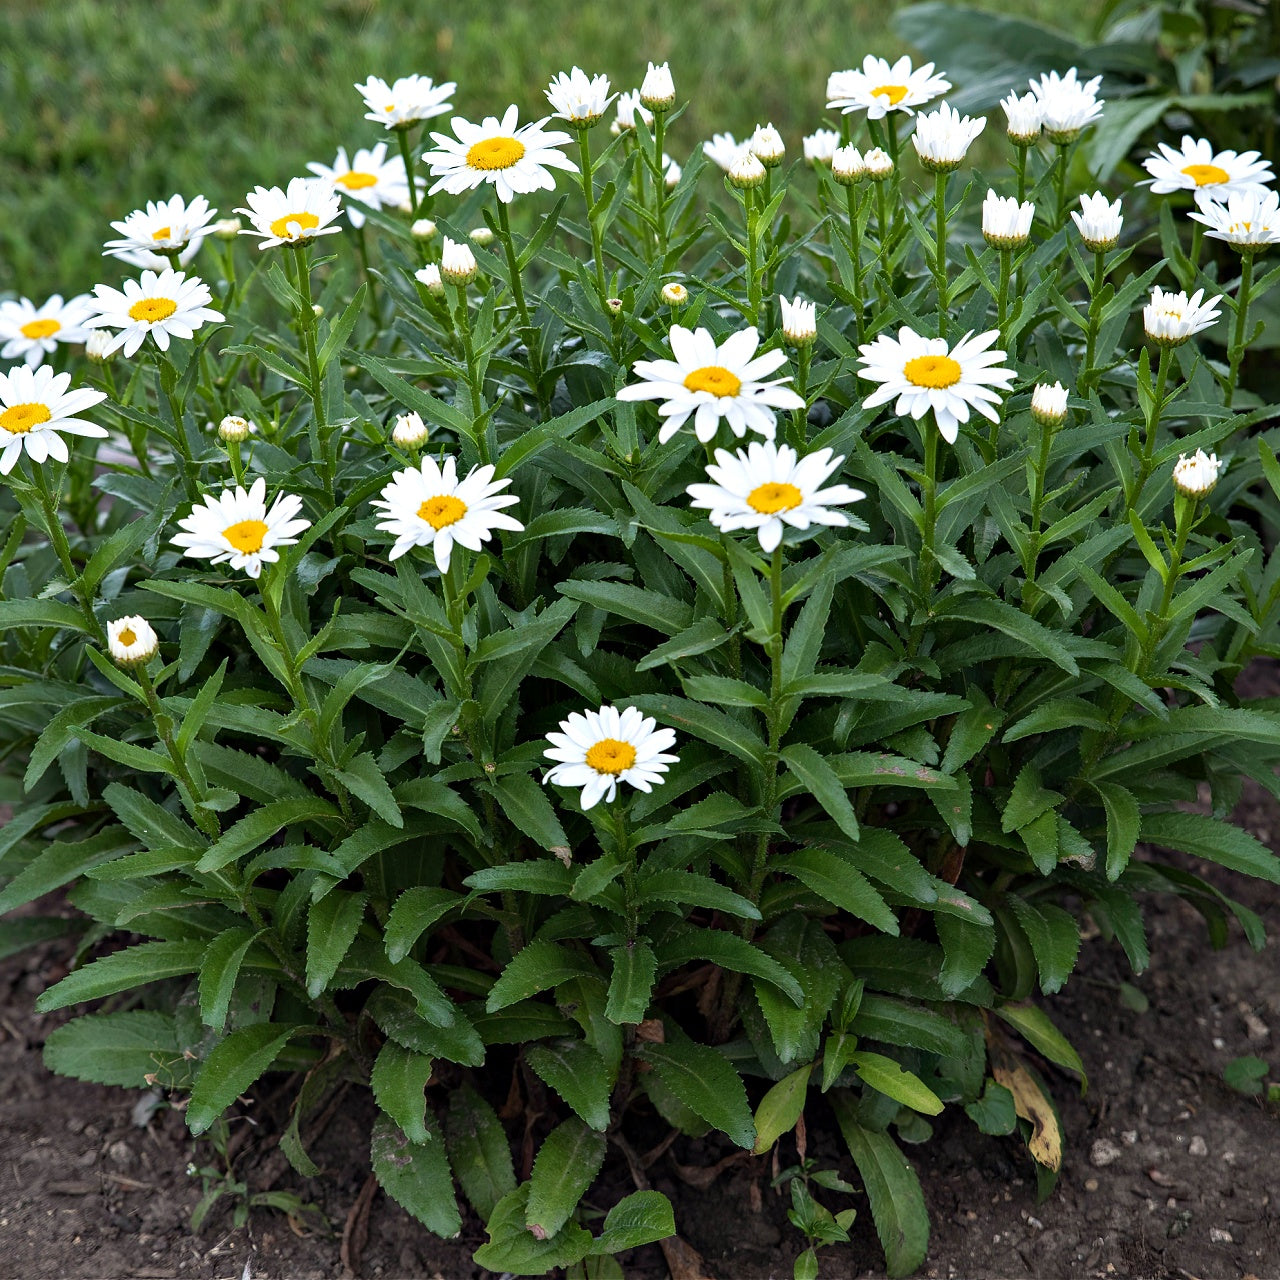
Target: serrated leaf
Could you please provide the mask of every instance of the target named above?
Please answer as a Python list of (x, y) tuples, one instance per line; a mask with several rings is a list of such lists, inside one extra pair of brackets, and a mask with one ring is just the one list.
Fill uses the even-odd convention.
[(626, 1196), (613, 1207), (606, 1216), (601, 1234), (593, 1244), (590, 1251), (593, 1256), (611, 1257), (628, 1250), (675, 1236), (676, 1230), (672, 1206), (664, 1194), (652, 1190), (641, 1190)]
[(939, 984), (947, 995), (954, 995), (966, 989), (983, 970), (994, 952), (996, 941), (995, 932), (991, 925), (975, 923), (946, 913), (937, 913), (933, 919), (945, 957), (938, 975)]
[(464, 900), (463, 895), (448, 889), (420, 886), (415, 886), (406, 890), (397, 897), (384, 927), (384, 942), (388, 958), (393, 964), (407, 956), (417, 939), (447, 913)]
[(1088, 1081), (1079, 1055), (1044, 1012), (1036, 1006), (1028, 1004), (1006, 1004), (995, 1009), (996, 1014), (1016, 1029), (1037, 1051), (1057, 1065), (1078, 1074), (1082, 1080), (1082, 1093)]
[(492, 786), (494, 794), (507, 817), (518, 829), (545, 849), (567, 848), (569, 841), (544, 790), (527, 774), (509, 774), (497, 779)]
[(50, 1012), (79, 1002), (100, 998), (165, 978), (193, 973), (199, 969), (206, 947), (204, 940), (148, 941), (110, 954), (74, 971), (43, 992), (35, 1003), (38, 1013)]
[(1280, 859), (1255, 837), (1243, 829), (1206, 815), (1180, 812), (1145, 814), (1141, 820), (1142, 839), (1152, 844), (1172, 848), (1216, 863), (1220, 865), (1280, 885)]
[(860, 1050), (853, 1053), (850, 1059), (856, 1073), (863, 1081), (892, 1099), (924, 1115), (938, 1115), (944, 1107), (941, 1099), (913, 1073), (904, 1069), (898, 1061), (881, 1054)]
[(856, 842), (859, 834), (859, 826), (855, 812), (843, 785), (826, 759), (808, 744), (794, 744), (783, 749), (781, 759), (848, 837)]
[(530, 1179), (525, 1218), (529, 1229), (542, 1238), (552, 1237), (568, 1222), (579, 1201), (594, 1180), (603, 1163), (606, 1150), (606, 1138), (575, 1117), (562, 1122), (544, 1140), (535, 1159)]
[(1013, 1132), (1017, 1118), (1013, 1095), (1008, 1088), (988, 1078), (981, 1098), (965, 1105), (965, 1111), (981, 1132), (995, 1136), (1003, 1136)]
[(447, 1239), (456, 1236), (461, 1228), (461, 1218), (454, 1193), (449, 1161), (444, 1143), (431, 1123), (427, 1143), (413, 1143), (389, 1117), (379, 1114), (374, 1123), (371, 1139), (371, 1164), (380, 1185), (392, 1199), (435, 1234)]
[(172, 1016), (155, 1010), (130, 1010), (122, 1012), (83, 1015), (51, 1031), (46, 1038), (43, 1053), (44, 1064), (54, 1073), (94, 1083), (132, 1088), (146, 1088), (146, 1077), (182, 1060)]
[(705, 1121), (723, 1132), (739, 1147), (750, 1150), (755, 1144), (755, 1127), (742, 1079), (725, 1057), (713, 1048), (689, 1041), (639, 1045), (637, 1053), (651, 1064), (664, 1085)]
[(611, 1083), (605, 1062), (598, 1052), (583, 1040), (562, 1037), (549, 1043), (529, 1046), (525, 1052), (525, 1058), (532, 1070), (564, 1099), (590, 1128), (602, 1131), (608, 1127), (610, 1117), (609, 1102)]
[(308, 993), (314, 1000), (323, 993), (346, 955), (359, 929), (367, 899), (367, 894), (335, 889), (311, 906), (308, 917), (306, 975)]
[(1141, 813), (1138, 803), (1130, 791), (1116, 783), (1094, 782), (1092, 786), (1102, 800), (1106, 818), (1107, 853), (1106, 864), (1106, 876), (1109, 881), (1115, 881), (1127, 866), (1138, 841), (1141, 822)]
[(816, 847), (793, 850), (781, 859), (779, 869), (794, 877), (826, 901), (894, 937), (899, 933), (898, 921), (880, 894), (860, 872), (838, 854)]
[(198, 985), (201, 1020), (207, 1025), (219, 1033), (223, 1028), (245, 954), (261, 932), (245, 927), (233, 927), (224, 931), (211, 940), (205, 953), (200, 967)]
[(370, 1085), (378, 1106), (400, 1127), (412, 1143), (425, 1144), (429, 1139), (425, 1118), (426, 1099), (425, 1089), (432, 1072), (433, 1062), (431, 1058), (388, 1040), (382, 1045), (370, 1074)]
[(544, 939), (534, 939), (512, 958), (488, 994), (485, 1007), (490, 1014), (572, 978), (596, 972), (594, 965), (580, 953)]
[(489, 1240), (474, 1252), (473, 1259), (476, 1265), (495, 1275), (517, 1275), (546, 1277), (558, 1268), (568, 1268), (586, 1256), (594, 1243), (591, 1235), (575, 1222), (568, 1221), (552, 1238), (541, 1240), (526, 1225), (526, 1215), (531, 1183), (525, 1183), (503, 1197), (494, 1208), (488, 1222)]
[(394, 795), (371, 752), (364, 752), (357, 755), (343, 768), (335, 771), (335, 777), (346, 786), (349, 791), (365, 803), (384, 821), (396, 828), (404, 827), (404, 819)]
[(493, 1108), (467, 1083), (450, 1093), (450, 1103), (444, 1122), (446, 1143), (455, 1174), (467, 1198), (482, 1219), (488, 1222), (497, 1204), (517, 1187), (507, 1137)]
[(642, 1021), (648, 1008), (656, 973), (656, 959), (652, 948), (641, 939), (611, 949), (613, 965), (605, 1011), (606, 1018), (617, 1025), (636, 1024)]
[(257, 1023), (234, 1030), (212, 1048), (196, 1073), (186, 1114), (188, 1128), (195, 1137), (205, 1132), (231, 1104), (268, 1070), (285, 1045), (293, 1036), (307, 1032), (310, 1028), (299, 1026), (281, 1026), (269, 1023)]

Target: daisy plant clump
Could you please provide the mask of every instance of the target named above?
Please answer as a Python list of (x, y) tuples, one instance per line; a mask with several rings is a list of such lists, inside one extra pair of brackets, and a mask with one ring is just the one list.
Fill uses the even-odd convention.
[[(1238, 679), (1254, 658), (1280, 653), (1280, 446), (1256, 340), (1280, 229), (1270, 156), (1151, 134), (1103, 173), (1094, 164), (1110, 110), (1094, 70), (1056, 66), (1004, 100), (1004, 132), (960, 110), (977, 99), (957, 71), (858, 53), (827, 82), (828, 119), (760, 122), (754, 106), (703, 142), (685, 124), (681, 66), (637, 61), (625, 93), (592, 69), (546, 67), (544, 120), (421, 72), (365, 82), (320, 162), (304, 155), (245, 194), (207, 176), (230, 222), (189, 191), (103, 226), (102, 280), (63, 281), (59, 297), (0, 303), (0, 644), (3, 648), (1, 903), (5, 944), (79, 934), (40, 1010), (87, 1007), (46, 1039), (51, 1069), (170, 1097), (195, 1135), (224, 1129), (268, 1073), (286, 1082), (283, 1125), (258, 1108), (252, 1136), (318, 1179), (305, 1135), (346, 1090), (369, 1089), (371, 1167), (390, 1198), (440, 1236), (476, 1239), (475, 1266), (497, 1274), (620, 1275), (650, 1243), (690, 1270), (671, 1203), (651, 1184), (655, 1124), (678, 1164), (777, 1160), (791, 1182), (803, 1277), (869, 1213), (895, 1277), (925, 1263), (929, 1229), (918, 1179), (933, 1118), (949, 1105), (1050, 1189), (1071, 1141), (1052, 1096), (1085, 1083), (1085, 1062), (1056, 1026), (1052, 996), (1074, 977), (1083, 923), (1145, 968), (1144, 901), (1177, 893), (1204, 915), (1215, 943), (1236, 927), (1260, 947), (1262, 923), (1230, 898), (1233, 876), (1280, 882), (1277, 856), (1227, 818), (1247, 777), (1274, 788), (1280, 714)], [(804, 1143), (824, 1124), (841, 1169), (812, 1177)]]

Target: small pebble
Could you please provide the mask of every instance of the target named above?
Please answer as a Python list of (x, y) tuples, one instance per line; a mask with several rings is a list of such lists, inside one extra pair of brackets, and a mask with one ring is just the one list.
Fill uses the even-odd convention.
[(1214, 1227), (1210, 1229), (1209, 1235), (1211, 1242), (1219, 1244), (1229, 1244), (1234, 1243), (1233, 1235), (1229, 1231)]
[(1138, 1134), (1136, 1130), (1129, 1130), (1122, 1133), (1122, 1142), (1127, 1146), (1131, 1146), (1136, 1145), (1138, 1138)]
[(1084, 1184), (1084, 1189), (1088, 1192), (1094, 1192), (1098, 1190), (1099, 1184), (1098, 1180), (1095, 1178), (1088, 1178)]
[(1092, 1165), (1098, 1168), (1106, 1167), (1114, 1163), (1122, 1157), (1121, 1149), (1111, 1140), (1104, 1138), (1099, 1138), (1092, 1145), (1089, 1158)]
[(1191, 1140), (1188, 1149), (1190, 1155), (1198, 1157), (1204, 1157), (1208, 1155), (1208, 1148), (1205, 1139), (1199, 1135), (1194, 1135)]

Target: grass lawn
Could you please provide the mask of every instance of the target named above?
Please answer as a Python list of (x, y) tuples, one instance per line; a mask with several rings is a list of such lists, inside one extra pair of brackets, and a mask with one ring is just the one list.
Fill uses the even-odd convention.
[[(523, 119), (549, 111), (541, 92), (553, 74), (574, 64), (610, 75), (618, 89), (639, 85), (647, 59), (670, 60), (679, 95), (692, 103), (672, 132), (670, 151), (679, 158), (716, 130), (749, 131), (757, 120), (774, 120), (795, 155), (801, 135), (820, 125), (827, 72), (859, 63), (867, 51), (889, 56), (903, 51), (891, 28), (894, 0), (689, 0), (681, 4), (636, 0), (627, 6), (472, 0), (214, 0), (5, 0), (0, 6), (0, 45), (11, 54), (0, 67), (0, 148), (7, 179), (0, 187), (0, 292), (78, 292), (122, 274), (120, 265), (98, 257), (110, 223), (150, 199), (203, 193), (227, 215), (254, 184), (275, 185), (305, 171), (306, 160), (332, 161), (335, 146), (370, 144), (384, 132), (366, 120), (353, 83), (375, 73), (388, 78), (415, 71), (458, 83), (457, 110), (472, 119), (518, 102)], [(1086, 17), (1050, 0), (973, 0), (982, 8), (1082, 26)]]

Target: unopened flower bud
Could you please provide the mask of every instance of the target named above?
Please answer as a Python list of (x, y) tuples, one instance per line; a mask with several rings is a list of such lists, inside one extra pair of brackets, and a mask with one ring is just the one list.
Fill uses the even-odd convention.
[(673, 79), (667, 62), (657, 65), (650, 62), (639, 92), (639, 101), (646, 107), (653, 111), (668, 111), (675, 104), (675, 89)]
[(750, 150), (767, 169), (781, 164), (785, 154), (785, 146), (781, 136), (771, 122), (766, 125), (757, 125), (749, 144)]
[(760, 159), (744, 147), (734, 159), (728, 171), (728, 179), (731, 185), (739, 189), (751, 189), (759, 186), (765, 181), (766, 169)]
[(492, 229), (487, 226), (474, 228), (469, 234), (469, 239), (477, 246), (485, 247), (493, 243), (495, 235)]
[(684, 306), (688, 300), (688, 291), (685, 285), (678, 282), (669, 282), (662, 287), (661, 294), (662, 301), (668, 305), (673, 307)]
[(440, 295), (445, 290), (440, 268), (437, 264), (431, 263), (415, 272), (415, 278), (426, 287), (429, 292), (435, 295)]
[(1178, 493), (1187, 498), (1197, 500), (1207, 496), (1217, 484), (1222, 468), (1216, 456), (1197, 449), (1196, 453), (1190, 457), (1181, 454), (1173, 470), (1173, 482)]
[(421, 448), (428, 440), (428, 428), (418, 412), (412, 412), (397, 417), (392, 430), (392, 442), (401, 450), (415, 450)]
[(823, 165), (832, 165), (836, 150), (840, 147), (840, 135), (833, 130), (819, 129), (814, 134), (803, 137), (802, 144), (805, 161), (812, 166)]
[(873, 182), (881, 182), (891, 177), (894, 171), (894, 163), (891, 157), (882, 149), (877, 147), (867, 151), (863, 157), (866, 174)]
[(1057, 381), (1053, 384), (1036, 384), (1032, 393), (1031, 411), (1033, 418), (1042, 425), (1052, 428), (1060, 426), (1065, 419), (1067, 410), (1068, 391)]
[(457, 242), (445, 236), (443, 240), (441, 269), (441, 275), (445, 281), (460, 286), (464, 286), (474, 280), (478, 270), (475, 258), (469, 245)]
[(230, 217), (214, 221), (211, 232), (218, 238), (230, 241), (235, 239), (240, 233), (242, 229), (242, 223), (240, 219), (235, 217)]
[(811, 301), (806, 301), (797, 296), (794, 300), (789, 300), (780, 295), (781, 321), (784, 338), (789, 345), (799, 348), (807, 347), (813, 343), (817, 336), (816, 317), (816, 304)]
[(853, 186), (868, 175), (868, 168), (864, 158), (856, 147), (850, 145), (838, 147), (834, 152), (832, 158), (832, 176), (837, 183), (843, 186)]
[(154, 656), (158, 648), (158, 637), (149, 622), (140, 616), (126, 616), (108, 623), (107, 631), (110, 656), (118, 665), (131, 666), (144, 664)]
[(318, 319), (324, 315), (324, 309), (320, 304), (314, 303), (311, 309), (314, 317)]
[(1001, 250), (1019, 248), (1028, 243), (1035, 207), (1031, 202), (1019, 202), (1016, 197), (1001, 197), (989, 189), (982, 205), (982, 233), (988, 245)]
[(1079, 197), (1082, 210), (1070, 212), (1086, 248), (1096, 252), (1108, 252), (1118, 245), (1123, 222), (1120, 198), (1110, 203), (1102, 192), (1083, 194)]
[(1006, 128), (1007, 136), (1016, 147), (1025, 148), (1031, 146), (1038, 140), (1042, 129), (1044, 116), (1041, 101), (1035, 93), (1028, 93), (1020, 97), (1016, 92), (1011, 92), (1000, 104), (1005, 111), (1007, 123)]
[(220, 422), (217, 429), (218, 436), (225, 443), (240, 443), (247, 439), (250, 434), (256, 431), (256, 425), (249, 420), (237, 415), (227, 415)]
[(414, 238), (421, 240), (429, 240), (437, 234), (437, 227), (435, 222), (425, 217), (412, 222), (411, 233)]
[(98, 363), (106, 362), (112, 356), (111, 344), (113, 335), (104, 329), (92, 329), (88, 334), (85, 347), (85, 355), (91, 361)]
[(612, 315), (618, 315), (622, 312), (624, 304), (622, 299), (616, 297), (612, 297), (607, 299), (605, 303), (606, 307)]

